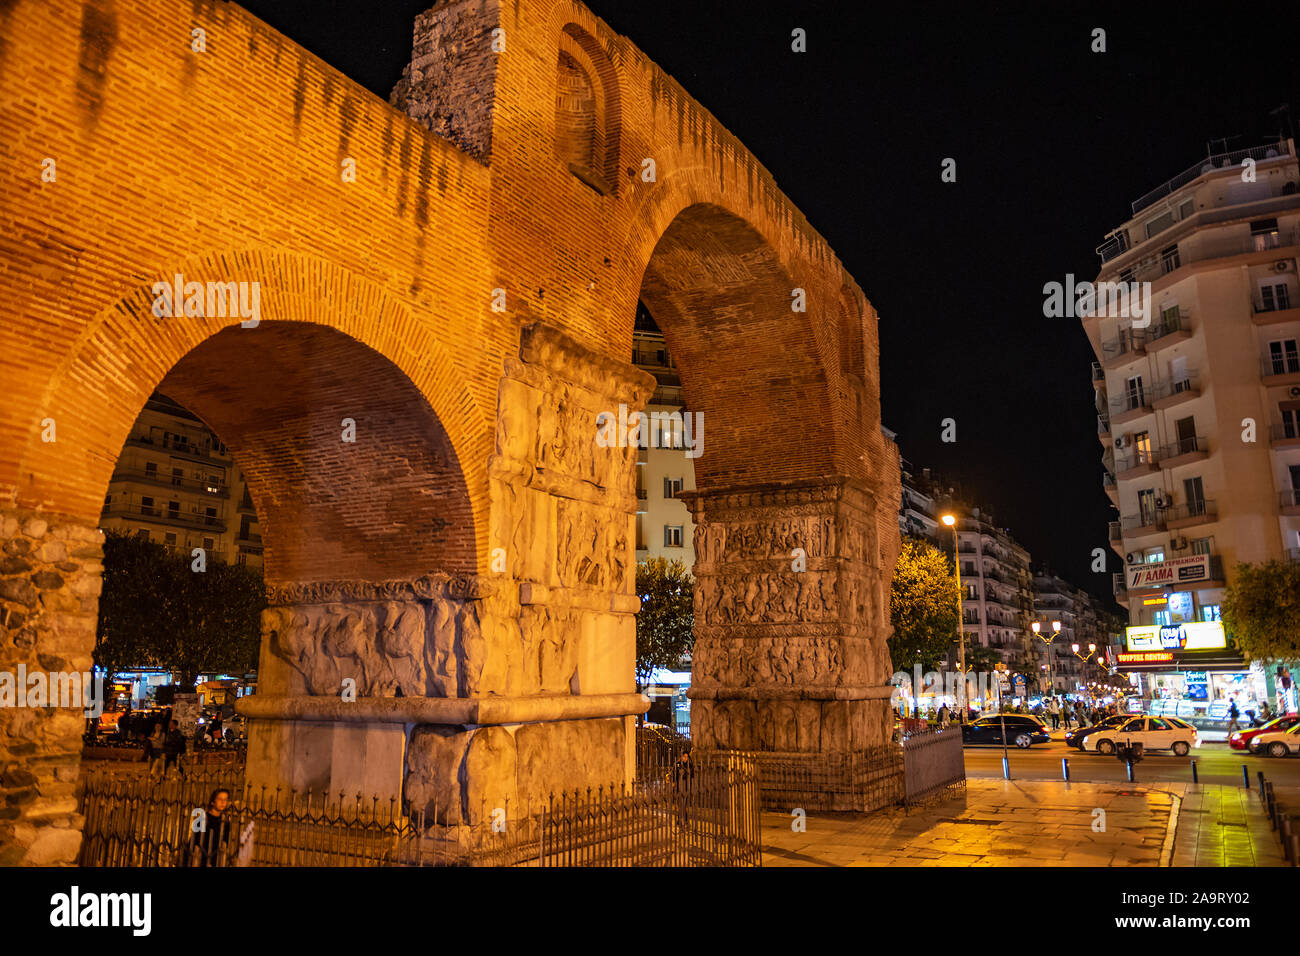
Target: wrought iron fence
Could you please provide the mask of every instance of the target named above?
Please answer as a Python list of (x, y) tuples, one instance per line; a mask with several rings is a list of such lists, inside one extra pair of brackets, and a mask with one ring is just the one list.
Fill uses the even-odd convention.
[(966, 778), (962, 745), (962, 732), (960, 728), (951, 728), (907, 737), (902, 742), (905, 788), (905, 802), (910, 806), (944, 795), (956, 787), (964, 787)]
[[(79, 866), (221, 866), (761, 866), (759, 781), (753, 763), (735, 755), (706, 764), (674, 763), (670, 772), (633, 783), (551, 795), (542, 803), (497, 809), (482, 806), (472, 825), (425, 810), (406, 814), (398, 800), (294, 790), (271, 790), (246, 785), (236, 768), (209, 769), (160, 779), (136, 773), (97, 772), (84, 779), (79, 805), (85, 819)], [(221, 815), (205, 812), (217, 788), (228, 790), (231, 802)]]

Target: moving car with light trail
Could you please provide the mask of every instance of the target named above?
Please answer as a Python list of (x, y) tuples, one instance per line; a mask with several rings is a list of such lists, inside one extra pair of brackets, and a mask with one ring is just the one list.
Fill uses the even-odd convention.
[(1117, 727), (1103, 728), (1084, 737), (1083, 749), (1106, 755), (1114, 755), (1118, 746), (1129, 747), (1134, 744), (1140, 744), (1143, 751), (1169, 750), (1178, 756), (1184, 756), (1201, 743), (1197, 730), (1181, 718), (1140, 716), (1132, 718)]
[(1230, 748), (1237, 750), (1253, 750), (1251, 742), (1261, 734), (1273, 732), (1285, 732), (1300, 722), (1300, 714), (1287, 714), (1275, 718), (1256, 728), (1249, 728), (1234, 732), (1229, 736), (1228, 741)]

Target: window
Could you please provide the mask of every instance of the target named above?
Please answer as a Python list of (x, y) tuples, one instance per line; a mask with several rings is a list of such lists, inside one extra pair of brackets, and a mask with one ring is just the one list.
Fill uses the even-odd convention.
[(202, 540), (202, 546), (205, 551), (210, 552), (215, 550), (215, 540), (211, 537), (204, 537)]
[(1180, 260), (1177, 243), (1161, 250), (1161, 256), (1163, 272), (1167, 274), (1180, 267)]
[(1260, 311), (1265, 312), (1290, 309), (1288, 286), (1284, 283), (1269, 283), (1262, 283), (1260, 288), (1262, 304)]
[(174, 486), (181, 486), (183, 482), (183, 468), (173, 467), (172, 470), (171, 484)]
[(1195, 204), (1194, 199), (1189, 198), (1180, 203), (1178, 210), (1178, 218), (1181, 220), (1188, 218), (1195, 213)]
[(1172, 225), (1174, 220), (1172, 211), (1166, 211), (1145, 224), (1146, 238), (1150, 238)]
[(215, 525), (217, 520), (216, 508), (205, 508), (205, 523), (208, 525)]
[(1195, 420), (1193, 415), (1176, 421), (1175, 426), (1177, 437), (1176, 448), (1179, 455), (1197, 451)]
[(1148, 526), (1156, 523), (1158, 514), (1155, 503), (1155, 489), (1141, 489), (1138, 494), (1140, 521), (1142, 526)]
[(179, 517), (179, 502), (175, 501), (170, 501), (168, 504), (168, 517), (174, 519)]
[(1171, 332), (1181, 329), (1181, 320), (1180, 309), (1177, 304), (1162, 307), (1161, 317), (1162, 335)]
[(145, 476), (151, 478), (156, 478), (158, 469), (156, 462), (147, 462), (145, 465)]
[(1151, 462), (1151, 445), (1148, 431), (1142, 431), (1134, 434), (1133, 439), (1134, 452), (1133, 453), (1133, 464), (1146, 464)]
[(1133, 410), (1145, 405), (1142, 376), (1138, 375), (1127, 378), (1126, 383), (1126, 390), (1127, 410)]
[(1194, 539), (1190, 543), (1190, 547), (1192, 555), (1207, 555), (1211, 554), (1213, 540), (1212, 536)]
[(1300, 437), (1300, 402), (1284, 402), (1279, 405), (1282, 422), (1282, 437), (1289, 439)]
[(683, 537), (683, 526), (670, 526), (664, 525), (664, 547), (682, 547)]
[(672, 478), (664, 477), (664, 498), (671, 499), (676, 497), (678, 492), (683, 490), (683, 478)]
[(1170, 623), (1170, 615), (1168, 611), (1155, 611), (1153, 617), (1153, 624), (1161, 626), (1168, 626)]
[(173, 532), (169, 532), (164, 534), (164, 542), (167, 547), (171, 548), (175, 547), (177, 540), (177, 535)]
[(1184, 480), (1184, 493), (1186, 497), (1188, 516), (1203, 515), (1206, 507), (1202, 479), (1200, 476)]
[(106, 494), (104, 502), (104, 508), (107, 509), (111, 505), (112, 497), (111, 493)]
[(146, 529), (138, 529), (135, 536), (139, 539), (146, 541), (150, 540), (150, 532)]
[(1221, 606), (1217, 604), (1203, 606), (1201, 609), (1201, 620), (1209, 622), (1221, 621)]
[(141, 501), (141, 513), (145, 515), (156, 515), (156, 511), (154, 505), (154, 498), (147, 496), (142, 496)]
[(1255, 251), (1261, 251), (1279, 246), (1278, 224), (1276, 218), (1251, 221), (1250, 227)]
[(1297, 339), (1285, 339), (1271, 341), (1268, 348), (1269, 352), (1269, 366), (1271, 370), (1269, 374), (1277, 375), (1291, 373), (1300, 371), (1300, 351), (1297, 347)]

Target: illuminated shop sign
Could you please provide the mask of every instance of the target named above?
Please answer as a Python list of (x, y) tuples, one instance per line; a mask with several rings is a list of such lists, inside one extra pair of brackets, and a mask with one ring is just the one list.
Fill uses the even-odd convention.
[(1211, 580), (1210, 565), (1210, 556), (1205, 554), (1197, 554), (1154, 563), (1143, 563), (1131, 564), (1126, 567), (1126, 574), (1128, 590), (1151, 590), (1164, 589), (1172, 586)]
[(1218, 650), (1226, 648), (1226, 638), (1221, 621), (1206, 622), (1189, 622), (1180, 624), (1131, 626), (1126, 629), (1126, 646), (1129, 651), (1181, 651)]
[(1121, 664), (1156, 663), (1171, 663), (1173, 659), (1173, 652), (1150, 651), (1146, 652), (1119, 652), (1117, 661)]

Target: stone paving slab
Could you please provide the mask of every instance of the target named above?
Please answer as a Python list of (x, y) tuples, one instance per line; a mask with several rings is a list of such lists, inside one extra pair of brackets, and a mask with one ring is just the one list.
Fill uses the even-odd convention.
[(1230, 787), (1186, 784), (1134, 785), (969, 779), (966, 794), (928, 807), (907, 810), (898, 806), (870, 814), (826, 813), (808, 814), (804, 833), (793, 831), (791, 816), (773, 811), (762, 814), (764, 866), (1286, 866), (1278, 841), (1252, 792)]

